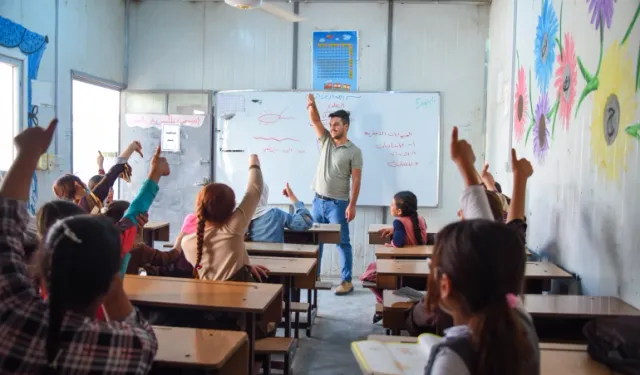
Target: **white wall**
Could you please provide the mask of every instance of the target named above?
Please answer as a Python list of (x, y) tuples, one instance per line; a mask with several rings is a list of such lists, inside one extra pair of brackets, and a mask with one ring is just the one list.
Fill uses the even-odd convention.
[[(51, 187), (53, 182), (59, 175), (70, 171), (71, 153), (70, 135), (71, 131), (71, 69), (104, 79), (124, 83), (124, 31), (125, 9), (123, 0), (67, 0), (63, 1), (47, 0), (7, 0), (0, 2), (0, 15), (22, 25), (32, 31), (49, 37), (49, 43), (41, 61), (38, 80), (56, 83), (56, 95), (57, 111), (53, 108), (39, 108), (39, 124), (44, 127), (56, 114), (60, 120), (56, 136), (57, 150), (57, 164), (53, 171), (37, 172), (39, 182), (38, 203), (41, 204), (53, 198)], [(56, 45), (56, 5), (58, 13), (59, 32)], [(0, 47), (1, 54), (11, 51)], [(56, 48), (58, 57), (56, 72)], [(49, 152), (55, 152), (55, 144)]]
[[(604, 27), (604, 58), (599, 77), (599, 89), (587, 95), (576, 114), (579, 98), (587, 83), (576, 67), (575, 98), (568, 126), (563, 126), (560, 115), (556, 118), (555, 132), (550, 139), (549, 149), (544, 158), (537, 157), (533, 150), (533, 139), (517, 141), (514, 136), (512, 142), (518, 151), (533, 161), (535, 170), (528, 187), (528, 215), (529, 222), (528, 243), (534, 250), (549, 250), (554, 260), (581, 277), (584, 290), (589, 295), (617, 295), (640, 308), (640, 280), (636, 271), (640, 268), (639, 233), (633, 227), (640, 219), (640, 203), (637, 198), (637, 186), (640, 179), (638, 141), (625, 133), (624, 127), (640, 122), (640, 96), (634, 87), (640, 39), (640, 24), (636, 24), (627, 43), (628, 47), (616, 61), (614, 48), (619, 45), (632, 20), (638, 6), (638, 1), (619, 1), (615, 4), (611, 27)], [(590, 22), (589, 4), (583, 1), (571, 0), (556, 0), (551, 2), (558, 18), (562, 3), (562, 42), (566, 50), (564, 34), (571, 34), (575, 42), (575, 52), (590, 73), (595, 75), (600, 55), (600, 34)], [(531, 87), (531, 102), (535, 108), (541, 96), (541, 90), (536, 81), (534, 44), (542, 0), (517, 3), (516, 51), (520, 55), (515, 68), (523, 67), (527, 73), (527, 86)], [(496, 128), (487, 133), (496, 149), (489, 159), (497, 165), (507, 162), (509, 121), (505, 122), (502, 117), (502, 108), (489, 102), (487, 117), (501, 120), (487, 123)], [(613, 93), (618, 97), (622, 115), (618, 135), (609, 147), (604, 141), (605, 102)], [(512, 12), (511, 0), (494, 1), (491, 17), (491, 27), (507, 21), (508, 13)], [(553, 65), (553, 74), (549, 88), (550, 107), (556, 101), (558, 91), (554, 86), (556, 70), (560, 63), (556, 60)], [(495, 58), (511, 59), (508, 49)], [(528, 81), (528, 70), (531, 69), (533, 83)], [(492, 32), (492, 36), (501, 41), (501, 36)], [(509, 60), (498, 63), (508, 67)], [(508, 99), (513, 106), (515, 96)], [(560, 53), (557, 45), (554, 53)], [(518, 76), (512, 76), (514, 84)]]
[[(131, 89), (194, 89), (217, 90), (240, 89), (278, 90), (292, 89), (293, 25), (259, 11), (240, 11), (221, 3), (203, 2), (149, 1), (131, 5), (130, 20), (130, 67), (129, 84)], [(464, 137), (469, 138), (478, 151), (478, 160), (482, 160), (484, 101), (484, 73), (485, 43), (489, 29), (489, 7), (472, 5), (406, 4), (395, 3), (391, 90), (420, 91), (441, 91), (443, 101), (443, 140), (446, 146), (452, 126), (462, 125)], [(339, 4), (335, 3), (300, 3), (300, 14), (308, 20), (299, 24), (298, 60), (298, 90), (311, 88), (311, 39), (313, 30), (356, 29), (360, 36), (359, 86), (362, 91), (386, 91), (387, 64), (388, 6), (385, 2)], [(423, 211), (431, 232), (456, 219), (461, 182), (445, 151), (443, 155), (441, 208)], [(359, 208), (350, 229), (354, 252), (354, 275), (359, 275), (374, 258), (374, 248), (368, 244), (368, 224), (386, 221), (384, 208)], [(322, 274), (339, 275), (338, 257), (332, 246), (326, 246)]]

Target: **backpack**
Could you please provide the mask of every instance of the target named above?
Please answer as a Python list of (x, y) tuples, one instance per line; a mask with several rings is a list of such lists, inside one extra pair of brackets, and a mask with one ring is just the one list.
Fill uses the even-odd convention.
[(601, 318), (595, 319), (585, 324), (583, 331), (587, 339), (588, 343), (587, 351), (592, 359), (605, 365), (617, 372), (628, 375), (640, 375), (640, 317), (617, 317), (613, 318)]

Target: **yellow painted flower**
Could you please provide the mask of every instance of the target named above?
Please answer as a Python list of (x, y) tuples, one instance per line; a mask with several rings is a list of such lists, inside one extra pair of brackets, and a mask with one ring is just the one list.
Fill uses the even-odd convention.
[(591, 130), (591, 158), (597, 169), (598, 174), (604, 177), (609, 181), (620, 181), (620, 172), (626, 169), (627, 157), (630, 149), (635, 146), (634, 140), (625, 134), (624, 129), (628, 126), (633, 124), (637, 108), (635, 97), (633, 66), (632, 59), (628, 56), (626, 46), (620, 46), (618, 42), (613, 42), (607, 50), (604, 56), (599, 74), (599, 86), (594, 95)]

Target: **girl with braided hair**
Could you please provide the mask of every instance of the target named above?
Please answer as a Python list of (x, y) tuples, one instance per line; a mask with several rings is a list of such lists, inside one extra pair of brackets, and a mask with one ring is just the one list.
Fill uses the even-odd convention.
[(186, 258), (194, 266), (194, 277), (209, 280), (221, 280), (251, 281), (252, 276), (260, 282), (268, 277), (268, 270), (264, 267), (250, 264), (249, 257), (244, 244), (244, 236), (257, 207), (262, 194), (263, 182), (259, 161), (257, 155), (251, 155), (249, 162), (249, 176), (247, 189), (244, 197), (236, 209), (235, 194), (229, 186), (219, 183), (212, 183), (203, 187), (199, 193), (196, 202), (196, 212), (197, 220), (196, 233), (185, 235), (182, 240), (182, 248)]

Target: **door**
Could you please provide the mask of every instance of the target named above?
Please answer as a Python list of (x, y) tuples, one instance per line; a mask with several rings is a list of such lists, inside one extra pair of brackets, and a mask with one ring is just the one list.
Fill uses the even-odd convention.
[(150, 169), (150, 160), (156, 148), (162, 143), (165, 150), (161, 153), (167, 160), (171, 169), (171, 176), (163, 177), (160, 183), (160, 189), (149, 212), (151, 222), (166, 222), (170, 224), (171, 242), (178, 234), (185, 216), (195, 211), (195, 201), (200, 188), (212, 179), (212, 139), (211, 92), (160, 92), (124, 91), (122, 101), (123, 110), (120, 145), (122, 150), (133, 141), (141, 141), (144, 158), (134, 154), (131, 159), (132, 175), (130, 183), (120, 182), (122, 199), (130, 201), (134, 198)]

